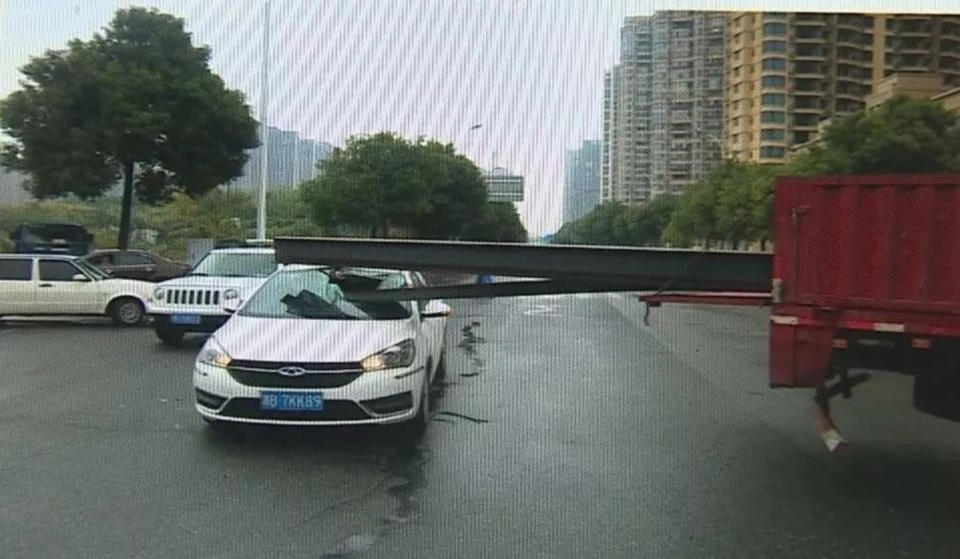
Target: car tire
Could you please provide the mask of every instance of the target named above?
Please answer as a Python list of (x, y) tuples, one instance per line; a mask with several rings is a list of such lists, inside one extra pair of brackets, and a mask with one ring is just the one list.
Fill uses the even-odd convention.
[(428, 380), (425, 378), (422, 384), (420, 405), (415, 416), (400, 425), (400, 437), (403, 442), (411, 444), (418, 442), (425, 434), (429, 420), (429, 408), (430, 392)]
[(181, 330), (163, 327), (155, 327), (155, 333), (157, 337), (164, 345), (173, 346), (179, 346), (184, 337), (185, 333)]
[(109, 306), (108, 313), (115, 324), (127, 327), (135, 326), (141, 324), (145, 318), (145, 309), (143, 304), (137, 299), (130, 297), (124, 297), (112, 301)]
[(446, 378), (446, 363), (445, 348), (441, 352), (438, 364), (434, 373), (433, 382), (441, 381)]

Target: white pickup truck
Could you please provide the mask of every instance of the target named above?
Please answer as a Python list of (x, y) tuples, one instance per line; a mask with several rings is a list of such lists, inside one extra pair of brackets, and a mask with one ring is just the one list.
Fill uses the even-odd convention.
[(225, 323), (230, 316), (227, 307), (235, 308), (257, 290), (267, 277), (278, 268), (272, 248), (243, 248), (213, 249), (184, 276), (157, 284), (148, 305), (157, 337), (165, 344), (174, 345), (179, 344), (186, 333), (212, 333)]

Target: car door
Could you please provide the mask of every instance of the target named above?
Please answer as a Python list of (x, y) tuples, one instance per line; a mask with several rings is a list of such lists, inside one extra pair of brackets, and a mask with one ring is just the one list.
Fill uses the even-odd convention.
[(143, 280), (148, 280), (152, 279), (157, 268), (155, 260), (148, 254), (137, 251), (123, 251), (114, 254), (112, 275), (124, 278)]
[(33, 278), (34, 258), (0, 258), (0, 315), (27, 314), (34, 310), (35, 302), (35, 284)]
[(103, 310), (103, 296), (98, 282), (94, 281), (68, 260), (40, 258), (38, 264), (38, 274), (37, 294), (38, 304), (43, 314), (101, 314)]

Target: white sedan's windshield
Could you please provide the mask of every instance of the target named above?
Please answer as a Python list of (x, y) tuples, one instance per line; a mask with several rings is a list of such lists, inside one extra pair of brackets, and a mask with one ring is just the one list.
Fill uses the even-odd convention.
[(211, 252), (202, 259), (188, 275), (198, 276), (243, 277), (266, 277), (276, 270), (277, 266), (273, 255), (268, 253), (249, 253)]
[(82, 259), (77, 259), (73, 261), (75, 265), (97, 280), (108, 279), (110, 275), (97, 267)]
[(387, 273), (380, 275), (354, 274), (337, 274), (333, 276), (320, 269), (286, 271), (276, 274), (263, 285), (239, 313), (241, 316), (271, 318), (349, 319), (382, 320), (392, 320), (409, 318), (411, 314), (410, 303), (391, 301), (369, 301), (351, 300), (349, 292), (359, 290), (389, 289), (402, 287), (405, 282), (401, 273)]

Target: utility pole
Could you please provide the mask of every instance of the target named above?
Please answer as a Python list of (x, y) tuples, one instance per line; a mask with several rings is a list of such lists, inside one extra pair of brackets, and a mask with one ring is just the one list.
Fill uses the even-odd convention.
[(257, 240), (266, 240), (266, 200), (269, 158), (268, 106), (269, 53), (270, 7), (270, 0), (264, 0), (264, 9), (263, 42), (262, 54), (260, 110), (261, 140), (260, 153), (261, 157), (260, 174), (260, 183), (257, 204)]

